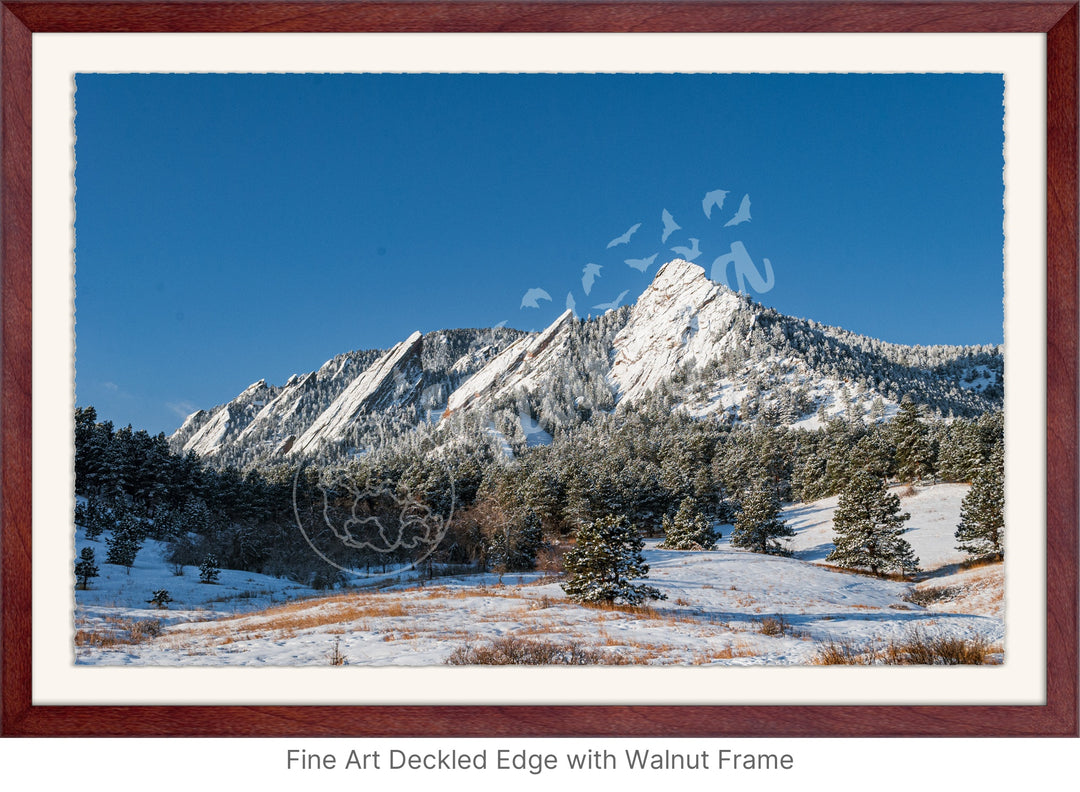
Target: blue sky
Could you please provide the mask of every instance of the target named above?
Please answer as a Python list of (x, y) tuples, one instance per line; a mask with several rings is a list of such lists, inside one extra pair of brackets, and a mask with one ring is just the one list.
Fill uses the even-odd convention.
[[(540, 330), (563, 311), (570, 292), (581, 316), (627, 292), (622, 303), (634, 301), (676, 247), (698, 238), (704, 270), (739, 242), (760, 274), (769, 258), (776, 283), (754, 298), (781, 311), (894, 342), (968, 344), (1002, 342), (1002, 78), (995, 75), (82, 75), (76, 79), (76, 401), (117, 424), (171, 433), (188, 412), (226, 401), (260, 377), (276, 385), (348, 349), (389, 347), (413, 331), (497, 325)], [(701, 201), (711, 190), (729, 191), (707, 219)], [(603, 267), (587, 295), (582, 269), (590, 262)], [(531, 287), (550, 294), (534, 308), (520, 305)], [(749, 195), (751, 221), (726, 226)], [(681, 227), (661, 244), (663, 210)], [(659, 254), (643, 273), (623, 262)], [(640, 222), (628, 244), (607, 248), (608, 243)]]

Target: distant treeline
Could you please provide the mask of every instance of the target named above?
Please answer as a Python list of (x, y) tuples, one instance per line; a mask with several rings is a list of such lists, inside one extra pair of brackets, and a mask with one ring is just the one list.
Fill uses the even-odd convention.
[(98, 421), (94, 407), (76, 408), (76, 493), (90, 500), (80, 519), (94, 521), (99, 532), (135, 520), (142, 535), (168, 542), (170, 558), (179, 572), (213, 555), (221, 567), (265, 573), (327, 588), (343, 579), (337, 567), (385, 569), (414, 558), (438, 541), (425, 563), (433, 571), (440, 567), (510, 570), (558, 564), (558, 548), (584, 524), (608, 515), (625, 515), (642, 533), (659, 535), (664, 517), (672, 518), (688, 498), (711, 519), (733, 522), (751, 490), (766, 485), (783, 501), (810, 501), (839, 493), (857, 470), (890, 480), (972, 481), (1004, 444), (1001, 412), (949, 421), (929, 418), (907, 397), (894, 419), (871, 424), (835, 418), (816, 430), (739, 424), (650, 405), (596, 415), (573, 431), (558, 434), (550, 445), (529, 448), (508, 459), (491, 433), (479, 427), (441, 444), (438, 432), (417, 436), (414, 446), (399, 444), (332, 467), (292, 463), (244, 470), (206, 465), (197, 455), (171, 453), (166, 437)]

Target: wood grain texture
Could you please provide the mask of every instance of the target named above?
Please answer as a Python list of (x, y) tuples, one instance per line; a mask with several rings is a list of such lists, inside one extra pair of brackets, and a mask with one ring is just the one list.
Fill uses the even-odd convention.
[(1060, 692), (1061, 716), (1073, 735), (1077, 733), (1077, 690), (1078, 550), (1078, 481), (1080, 477), (1077, 460), (1078, 406), (1078, 282), (1077, 278), (1078, 234), (1077, 215), (1080, 196), (1077, 174), (1077, 66), (1078, 10), (1075, 5), (1047, 35), (1047, 366), (1047, 594), (1048, 606), (1047, 645), (1048, 655), (1047, 682), (1049, 691)]
[(1068, 11), (1069, 3), (907, 2), (570, 2), (411, 2), (407, 3), (277, 2), (248, 3), (48, 2), (12, 2), (6, 4), (31, 30), (57, 32), (328, 32), (355, 31), (386, 32), (806, 32), (1046, 32)]
[(31, 33), (6, 7), (0, 13), (2, 48), (0, 52), (0, 189), (3, 193), (0, 217), (0, 363), (0, 535), (0, 733), (4, 724), (23, 717), (30, 703), (31, 523), (30, 473), (31, 388)]
[[(11, 735), (75, 736), (821, 736), (1077, 736), (1077, 298), (1077, 3), (944, 2), (940, 3), (609, 3), (306, 3), (2, 2), (2, 107), (0, 290), (3, 314), (0, 324), (0, 521), (0, 733)], [(1046, 706), (988, 707), (771, 706), (693, 707), (664, 706), (238, 707), (48, 707), (31, 705), (30, 544), (30, 290), (31, 32), (197, 32), (329, 31), (753, 32), (1046, 32), (1048, 67), (1047, 267), (1048, 452), (1048, 700)]]

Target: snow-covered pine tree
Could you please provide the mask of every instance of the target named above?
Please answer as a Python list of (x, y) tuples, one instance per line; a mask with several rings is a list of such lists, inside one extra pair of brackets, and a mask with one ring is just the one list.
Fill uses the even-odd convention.
[(715, 550), (717, 536), (709, 519), (700, 508), (696, 499), (692, 497), (686, 497), (682, 501), (672, 521), (665, 517), (663, 522), (664, 526), (665, 538), (657, 547), (675, 550)]
[(215, 556), (212, 554), (206, 557), (200, 566), (200, 582), (206, 584), (216, 584), (221, 570), (218, 566), (218, 562)]
[(851, 468), (864, 470), (882, 478), (888, 477), (892, 471), (895, 450), (885, 433), (875, 428), (858, 439), (849, 457)]
[(76, 524), (82, 525), (85, 529), (87, 539), (95, 542), (107, 526), (109, 515), (101, 501), (94, 497), (89, 497), (82, 509), (76, 508)]
[(644, 543), (636, 528), (623, 516), (608, 515), (586, 523), (577, 532), (576, 546), (566, 554), (564, 568), (571, 578), (561, 586), (571, 599), (582, 602), (605, 603), (623, 602), (634, 606), (648, 599), (667, 599), (665, 595), (654, 587), (630, 583), (632, 579), (646, 577), (649, 570), (642, 554)]
[(826, 460), (815, 451), (813, 451), (802, 460), (800, 465), (793, 471), (792, 480), (792, 498), (806, 502), (816, 500), (827, 495), (828, 491), (826, 479)]
[(490, 534), (487, 544), (486, 552), (488, 560), (494, 569), (500, 572), (528, 571), (535, 567), (537, 553), (543, 543), (543, 534), (539, 518), (531, 512), (524, 512), (504, 519), (495, 527), (489, 526)]
[(121, 516), (109, 537), (105, 541), (108, 549), (105, 562), (126, 567), (129, 574), (142, 543), (142, 531), (140, 521), (128, 512), (124, 512)]
[(160, 589), (154, 591), (151, 599), (147, 601), (148, 604), (152, 604), (158, 609), (168, 609), (168, 604), (173, 601), (169, 593), (166, 589)]
[(86, 590), (90, 579), (99, 575), (98, 568), (95, 563), (95, 556), (94, 549), (89, 547), (84, 547), (80, 553), (80, 560), (75, 563), (75, 574), (77, 578), (77, 584), (80, 589)]
[(883, 571), (896, 570), (903, 574), (917, 572), (919, 560), (914, 556), (911, 546), (902, 536), (905, 522), (910, 518), (909, 514), (900, 512), (899, 498), (886, 489), (884, 480), (864, 471), (856, 471), (840, 496), (833, 522), (836, 533), (834, 550), (825, 558), (827, 562), (850, 568), (868, 568), (875, 575)]
[(930, 444), (927, 430), (921, 420), (920, 410), (908, 393), (901, 400), (898, 413), (891, 423), (892, 434), (895, 447), (896, 472), (900, 480), (909, 482), (925, 478), (933, 472), (933, 450)]
[(1003, 515), (1004, 498), (1003, 483), (1003, 455), (1000, 449), (995, 451), (989, 463), (977, 474), (971, 488), (961, 503), (961, 519), (954, 536), (960, 544), (956, 548), (978, 559), (1003, 559), (1004, 526)]
[(794, 536), (795, 532), (780, 518), (781, 506), (773, 488), (770, 484), (757, 483), (742, 500), (742, 509), (737, 518), (731, 534), (731, 542), (733, 546), (761, 553), (781, 555), (789, 555), (788, 551), (776, 540), (781, 538)]

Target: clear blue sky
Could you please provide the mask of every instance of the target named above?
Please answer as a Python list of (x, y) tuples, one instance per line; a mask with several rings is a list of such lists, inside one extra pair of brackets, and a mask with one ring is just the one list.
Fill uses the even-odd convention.
[[(634, 301), (675, 247), (698, 237), (704, 269), (740, 241), (760, 272), (767, 257), (775, 273), (775, 288), (752, 297), (781, 311), (902, 344), (1002, 342), (1002, 79), (991, 75), (80, 75), (76, 76), (76, 270), (77, 403), (118, 424), (171, 433), (189, 411), (226, 401), (260, 377), (276, 385), (348, 349), (388, 347), (415, 331), (496, 325), (540, 330), (563, 311), (570, 291), (582, 316), (627, 290), (623, 303)], [(707, 219), (701, 205), (706, 192), (729, 190), (724, 206)], [(661, 212), (667, 209), (682, 228), (661, 245)], [(603, 266), (589, 296), (583, 291), (582, 269), (589, 262)], [(751, 221), (727, 227), (745, 194), (750, 196)], [(531, 288), (543, 288), (553, 299), (522, 308), (522, 296)], [(606, 247), (636, 223), (642, 225), (626, 246)], [(658, 256), (643, 273), (623, 261)]]

